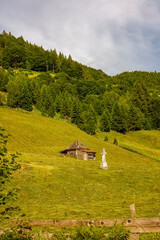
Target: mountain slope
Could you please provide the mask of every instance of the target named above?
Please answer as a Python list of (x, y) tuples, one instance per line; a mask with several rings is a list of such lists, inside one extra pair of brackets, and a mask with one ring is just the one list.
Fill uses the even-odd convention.
[[(129, 217), (130, 213), (129, 209), (129, 205), (135, 201), (138, 217), (146, 217), (157, 216), (159, 210), (160, 168), (160, 163), (151, 159), (123, 149), (110, 143), (108, 143), (87, 134), (76, 127), (66, 122), (40, 116), (36, 113), (32, 113), (19, 110), (0, 107), (0, 123), (6, 130), (10, 134), (8, 148), (11, 153), (17, 151), (23, 154), (19, 157), (19, 161), (22, 165), (22, 168), (16, 175), (12, 183), (13, 186), (18, 186), (21, 191), (17, 203), (26, 214), (28, 219), (71, 219), (94, 218), (112, 218)], [(72, 144), (75, 140), (79, 140), (90, 148), (97, 152), (97, 161), (86, 161), (60, 156), (59, 152)], [(101, 160), (101, 151), (104, 146), (108, 154), (106, 159), (109, 166), (109, 170), (103, 170), (99, 168)]]

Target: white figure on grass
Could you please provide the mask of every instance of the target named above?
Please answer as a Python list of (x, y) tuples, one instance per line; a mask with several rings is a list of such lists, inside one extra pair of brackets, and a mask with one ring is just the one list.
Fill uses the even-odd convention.
[(107, 153), (106, 154), (104, 147), (101, 153), (102, 155), (102, 163), (100, 164), (100, 168), (107, 169), (108, 167), (105, 157), (105, 156)]

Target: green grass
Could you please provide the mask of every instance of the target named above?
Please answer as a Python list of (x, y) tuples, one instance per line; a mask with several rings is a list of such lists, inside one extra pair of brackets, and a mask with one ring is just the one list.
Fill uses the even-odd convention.
[[(18, 74), (19, 73), (23, 74), (21, 73), (26, 74), (27, 74), (29, 78), (33, 78), (38, 76), (39, 75), (43, 73), (41, 72), (39, 72), (31, 70), (29, 71), (25, 69), (15, 69), (13, 70), (15, 74), (16, 72)], [(53, 78), (55, 75), (55, 74), (51, 72), (50, 71), (50, 74)]]
[[(25, 111), (0, 107), (0, 123), (6, 130), (10, 134), (8, 148), (10, 153), (17, 151), (22, 154), (19, 158), (22, 168), (15, 176), (12, 182), (12, 186), (20, 187), (20, 193), (19, 198), (16, 203), (21, 207), (23, 213), (27, 214), (27, 219), (75, 219), (126, 218), (130, 216), (129, 204), (136, 202), (137, 217), (157, 217), (159, 212), (160, 194), (160, 163), (150, 158), (126, 150), (97, 138), (89, 135), (77, 128), (77, 127), (66, 122), (40, 116), (35, 112), (30, 113)], [(86, 145), (97, 152), (97, 161), (87, 161), (66, 157), (61, 157), (59, 152), (72, 144), (75, 140), (79, 140)], [(109, 166), (109, 170), (103, 170), (99, 168), (101, 161), (101, 151), (104, 146), (107, 152), (106, 160)]]
[(160, 161), (160, 131), (156, 130), (149, 131), (143, 130), (139, 131), (133, 131), (129, 132), (125, 135), (115, 132), (112, 131), (107, 133), (101, 132), (97, 132), (96, 136), (100, 139), (104, 139), (105, 136), (109, 137), (108, 138), (108, 142), (113, 143), (115, 137), (117, 139), (119, 146), (120, 146), (131, 151), (136, 152), (142, 155), (147, 156), (153, 159)]

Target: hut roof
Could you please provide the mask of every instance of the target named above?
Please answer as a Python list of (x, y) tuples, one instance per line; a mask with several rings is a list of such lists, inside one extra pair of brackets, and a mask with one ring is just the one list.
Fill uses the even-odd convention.
[(86, 150), (84, 149), (89, 150), (89, 148), (85, 145), (80, 142), (81, 141), (76, 140), (72, 145), (65, 149), (66, 150), (61, 151), (61, 153), (64, 153), (71, 150), (79, 150), (81, 149)]
[(73, 144), (66, 149), (66, 150), (70, 150), (83, 149), (88, 149), (88, 150), (90, 149), (79, 141), (77, 139)]

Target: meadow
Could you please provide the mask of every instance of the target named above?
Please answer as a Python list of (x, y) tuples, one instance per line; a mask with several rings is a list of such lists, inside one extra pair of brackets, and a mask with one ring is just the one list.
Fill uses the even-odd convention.
[[(89, 135), (67, 122), (41, 116), (36, 112), (27, 112), (22, 110), (12, 109), (5, 107), (0, 107), (0, 124), (5, 128), (7, 133), (11, 134), (7, 147), (10, 153), (18, 151), (22, 155), (17, 159), (23, 167), (15, 175), (10, 186), (17, 186), (20, 190), (19, 197), (15, 204), (20, 206), (22, 212), (26, 214), (26, 219), (89, 219), (112, 218), (128, 218), (130, 215), (129, 204), (136, 203), (137, 217), (157, 217), (159, 212), (160, 202), (160, 162), (154, 159), (159, 157), (159, 153), (160, 149), (158, 139), (160, 131), (150, 131), (152, 137), (155, 133), (155, 138), (150, 137), (150, 147), (147, 140), (142, 140), (141, 136), (145, 135), (149, 137), (148, 131), (144, 131), (135, 133), (128, 133), (124, 142), (124, 136), (119, 135), (118, 142), (122, 139), (121, 144), (129, 144), (128, 138), (132, 138), (132, 147), (141, 145), (141, 149), (150, 148), (154, 157), (145, 156), (122, 148), (113, 144), (114, 132), (110, 132), (110, 142), (104, 142), (103, 134), (98, 136), (93, 136)], [(59, 152), (72, 144), (75, 140), (79, 140), (97, 153), (96, 161), (87, 161), (66, 157), (62, 157)], [(99, 168), (101, 161), (101, 153), (103, 147), (107, 152), (106, 159), (110, 169), (104, 170)]]
[(151, 158), (155, 160), (160, 161), (160, 131), (156, 130), (149, 131), (145, 130), (140, 130), (142, 131), (132, 131), (128, 132), (124, 135), (113, 131), (105, 133), (103, 132), (97, 132), (96, 135), (98, 138), (103, 140), (107, 135), (108, 141), (108, 142), (113, 143), (115, 138), (117, 139), (118, 143), (119, 146), (133, 152), (139, 153), (140, 154)]

